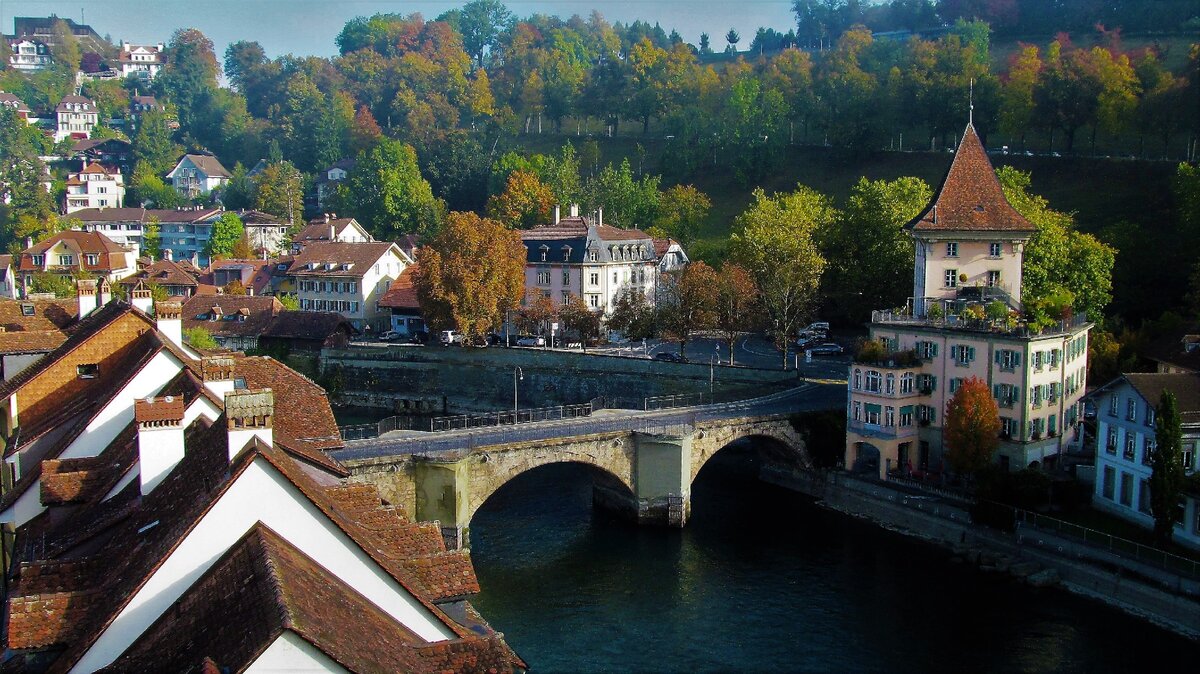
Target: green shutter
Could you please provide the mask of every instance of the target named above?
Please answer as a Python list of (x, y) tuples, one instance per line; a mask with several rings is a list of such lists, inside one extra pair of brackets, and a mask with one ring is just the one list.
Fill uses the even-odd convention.
[(935, 358), (938, 354), (938, 350), (939, 348), (937, 343), (931, 343), (932, 347), (932, 354)]
[(971, 346), (967, 348), (968, 357), (967, 360), (970, 361), (974, 361), (976, 357), (976, 351), (975, 347)]
[(881, 413), (881, 405), (877, 404), (867, 403), (865, 406), (866, 411), (869, 413), (873, 412), (877, 413)]
[(1001, 390), (1001, 386), (997, 384), (993, 386), (993, 392), (994, 396), (997, 400), (1001, 399), (1002, 395)]
[(1001, 364), (1001, 355), (1002, 351), (997, 349), (994, 353), (994, 362), (997, 366)]
[(902, 406), (899, 410), (900, 414), (912, 414), (913, 410), (912, 404), (907, 406)]

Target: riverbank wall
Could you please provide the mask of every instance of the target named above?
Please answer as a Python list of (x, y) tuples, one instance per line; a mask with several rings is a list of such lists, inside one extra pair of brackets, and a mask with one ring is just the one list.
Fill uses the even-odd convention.
[[(1057, 587), (1109, 605), (1191, 639), (1200, 640), (1200, 579), (1176, 574), (1136, 560), (1121, 557), (1050, 532), (1024, 527), (1010, 534), (974, 524), (967, 509), (937, 498), (895, 490), (880, 483), (835, 473), (803, 472), (769, 466), (759, 475), (764, 481), (812, 496), (822, 506), (951, 551), (958, 560), (979, 564), (983, 570), (1006, 571), (1017, 563), (1031, 563), (1057, 574)], [(1035, 574), (1026, 572), (1020, 576), (1029, 579)], [(1006, 560), (1002, 569), (995, 560)]]

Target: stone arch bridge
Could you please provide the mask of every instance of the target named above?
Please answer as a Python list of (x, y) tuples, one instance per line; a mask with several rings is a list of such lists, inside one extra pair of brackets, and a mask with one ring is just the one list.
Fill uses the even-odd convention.
[(354, 479), (374, 484), (385, 499), (403, 507), (421, 521), (439, 521), (449, 544), (463, 545), (473, 515), (493, 493), (515, 477), (543, 465), (570, 462), (594, 467), (596, 502), (615, 509), (642, 523), (683, 527), (690, 512), (691, 484), (707, 461), (719, 451), (742, 438), (760, 438), (773, 459), (802, 469), (811, 467), (804, 435), (796, 426), (797, 413), (843, 407), (844, 386), (808, 385), (756, 400), (654, 412), (612, 411), (585, 418), (479, 430), (353, 441), (333, 455), (349, 469)]

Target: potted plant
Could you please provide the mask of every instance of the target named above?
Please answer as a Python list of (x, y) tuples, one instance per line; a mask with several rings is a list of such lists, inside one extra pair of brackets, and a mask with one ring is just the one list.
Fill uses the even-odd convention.
[(944, 313), (940, 304), (934, 303), (928, 309), (927, 313), (930, 320), (939, 321), (944, 317)]

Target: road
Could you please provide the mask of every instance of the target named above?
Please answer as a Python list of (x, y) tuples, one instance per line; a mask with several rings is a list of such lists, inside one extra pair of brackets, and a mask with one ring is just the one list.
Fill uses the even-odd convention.
[(764, 397), (743, 401), (657, 411), (611, 410), (588, 417), (436, 433), (402, 431), (367, 440), (347, 441), (345, 449), (330, 452), (339, 461), (372, 459), (399, 455), (434, 452), (465, 453), (475, 448), (511, 443), (554, 439), (563, 437), (621, 431), (664, 429), (718, 419), (769, 415), (821, 410), (842, 409), (845, 404), (845, 386), (835, 382), (822, 383), (810, 382), (793, 389)]

